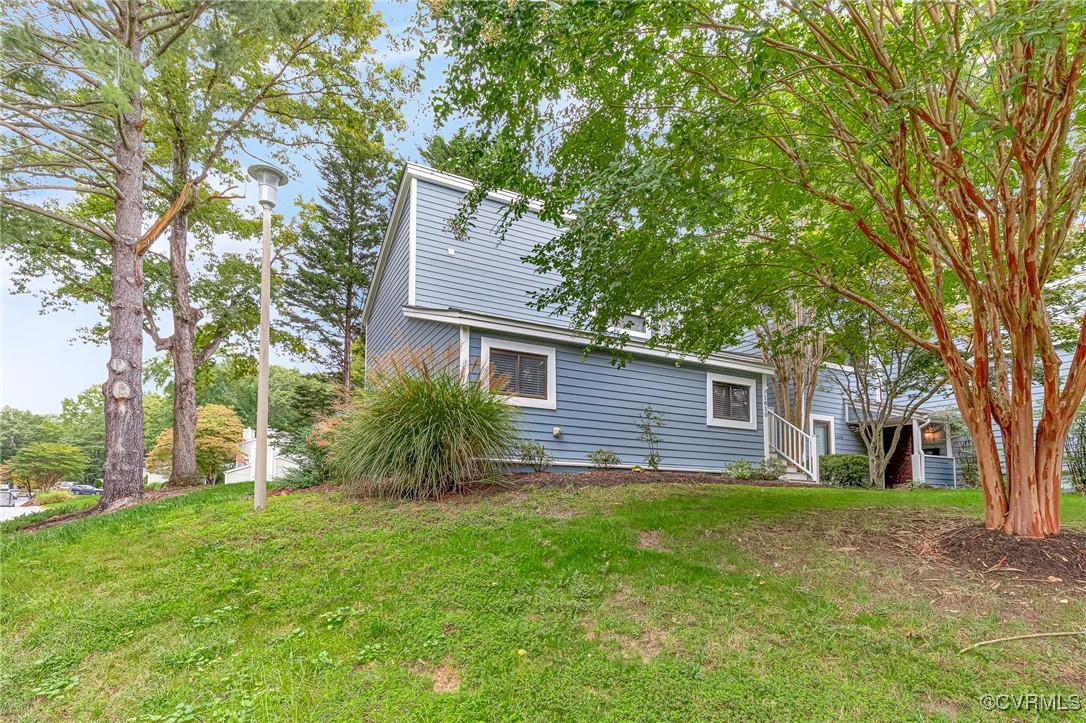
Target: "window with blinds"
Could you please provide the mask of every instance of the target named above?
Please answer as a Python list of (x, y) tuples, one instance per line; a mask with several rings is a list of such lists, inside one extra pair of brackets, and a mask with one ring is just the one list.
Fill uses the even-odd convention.
[(750, 386), (722, 382), (714, 382), (712, 388), (712, 395), (713, 417), (716, 419), (747, 422), (751, 421), (751, 413)]
[(543, 399), (547, 399), (547, 356), (496, 349), (490, 349), (490, 389), (494, 391), (514, 396)]

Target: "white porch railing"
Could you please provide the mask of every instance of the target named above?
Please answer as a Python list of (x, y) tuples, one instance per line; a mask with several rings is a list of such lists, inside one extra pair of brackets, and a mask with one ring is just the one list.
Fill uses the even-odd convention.
[(792, 424), (771, 410), (766, 409), (766, 419), (770, 451), (778, 454), (786, 461), (808, 476), (812, 480), (818, 480), (819, 474), (815, 437)]

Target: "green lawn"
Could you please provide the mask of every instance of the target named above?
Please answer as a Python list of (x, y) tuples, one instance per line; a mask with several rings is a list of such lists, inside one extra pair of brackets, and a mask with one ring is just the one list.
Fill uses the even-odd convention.
[(88, 495), (74, 497), (68, 500), (43, 506), (41, 511), (19, 517), (0, 523), (0, 534), (9, 533), (24, 529), (36, 523), (52, 517), (77, 511), (92, 506), (98, 502), (98, 496)]
[[(931, 513), (941, 518), (980, 514), (977, 492), (824, 490), (657, 486), (502, 493), (446, 503), (358, 503), (316, 492), (271, 498), (263, 515), (251, 512), (251, 488), (231, 485), (31, 533), (4, 536), (0, 614), (5, 631), (0, 719), (7, 721), (645, 720), (969, 720), (993, 717), (977, 701), (982, 693), (1086, 693), (1086, 640), (1067, 638), (1001, 644), (958, 655), (964, 644), (1002, 635), (1079, 627), (1086, 616), (1084, 596), (1043, 590), (1010, 595), (990, 583), (887, 548), (884, 528)], [(1065, 523), (1086, 529), (1086, 499), (1065, 497)]]

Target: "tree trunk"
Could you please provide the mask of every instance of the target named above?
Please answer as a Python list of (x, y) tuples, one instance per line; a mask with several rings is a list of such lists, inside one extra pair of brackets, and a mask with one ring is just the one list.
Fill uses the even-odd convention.
[[(115, 238), (111, 246), (110, 355), (107, 380), (104, 385), (105, 446), (103, 472), (103, 493), (99, 505), (106, 508), (137, 499), (143, 494), (143, 409), (142, 405), (143, 291), (140, 261), (135, 251), (140, 238), (143, 210), (142, 102), (138, 90), (131, 99), (132, 108), (120, 117), (115, 152), (118, 169), (116, 182), (120, 195), (115, 205)], [(140, 2), (120, 3), (118, 8), (128, 29), (127, 46), (132, 62), (139, 63), (141, 49)]]
[(184, 208), (172, 219), (170, 240), (170, 263), (174, 330), (172, 336), (171, 353), (174, 375), (173, 404), (173, 443), (169, 486), (198, 486), (201, 482), (196, 460), (196, 424), (197, 414), (195, 388), (195, 332), (200, 313), (191, 305), (187, 264), (187, 247), (188, 209)]
[(343, 350), (342, 380), (343, 384), (343, 400), (345, 405), (350, 404), (352, 387), (351, 380), (352, 350), (353, 314), (352, 310), (353, 298), (353, 285), (348, 283), (346, 291), (345, 316)]

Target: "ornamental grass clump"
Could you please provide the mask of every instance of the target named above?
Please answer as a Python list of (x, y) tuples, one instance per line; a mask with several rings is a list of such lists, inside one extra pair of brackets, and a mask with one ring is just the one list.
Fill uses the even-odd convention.
[(515, 457), (518, 438), (516, 411), (479, 380), (462, 380), (456, 363), (447, 353), (436, 359), (433, 354), (408, 351), (370, 368), (365, 392), (356, 398), (331, 442), (331, 464), (337, 473), (364, 493), (394, 498), (433, 498), (454, 491), (466, 482), (494, 475), (502, 461)]

